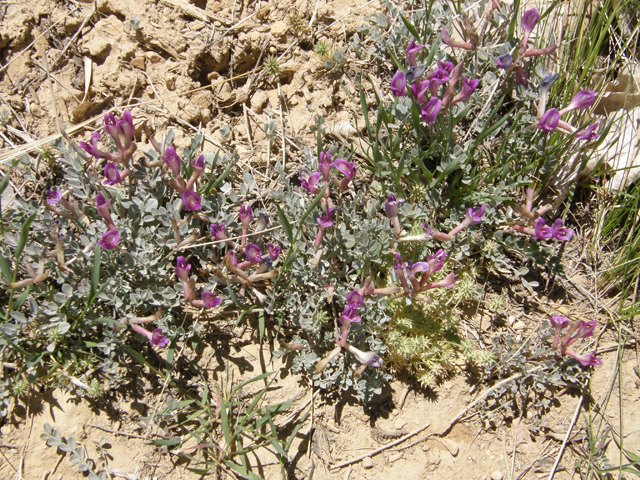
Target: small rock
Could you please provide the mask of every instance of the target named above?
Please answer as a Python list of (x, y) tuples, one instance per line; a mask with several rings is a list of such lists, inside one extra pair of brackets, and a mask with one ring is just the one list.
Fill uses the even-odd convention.
[(526, 328), (526, 323), (520, 320), (521, 321), (517, 321), (513, 326), (514, 330), (518, 331), (523, 330)]
[(271, 27), (271, 34), (274, 38), (278, 39), (282, 39), (286, 38), (286, 35), (289, 27), (288, 26), (285, 22), (281, 21), (277, 22), (275, 22)]
[(146, 62), (144, 57), (136, 57), (131, 60), (131, 65), (135, 68), (137, 68), (144, 71), (146, 68)]
[(457, 443), (449, 439), (442, 439), (443, 443), (452, 456), (457, 456), (459, 452), (459, 447)]
[(503, 480), (503, 475), (501, 471), (493, 471), (490, 476), (491, 480)]
[(163, 59), (160, 55), (155, 52), (149, 51), (144, 53), (146, 54), (145, 55), (147, 59), (148, 59), (150, 63), (158, 63), (162, 61)]
[(94, 36), (91, 40), (84, 45), (85, 48), (91, 56), (99, 60), (104, 60), (108, 55), (111, 50), (112, 46), (110, 41), (100, 36)]
[(408, 422), (400, 418), (399, 418), (395, 421), (394, 425), (397, 430), (401, 430), (407, 423)]
[(371, 457), (365, 457), (363, 460), (363, 466), (366, 470), (367, 469), (373, 468), (373, 462)]

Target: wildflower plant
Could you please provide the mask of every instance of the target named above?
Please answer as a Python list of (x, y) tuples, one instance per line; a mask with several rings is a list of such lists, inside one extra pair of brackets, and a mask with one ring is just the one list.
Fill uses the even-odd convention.
[[(169, 130), (160, 140), (144, 125), (151, 148), (145, 149), (134, 136), (134, 120), (128, 111), (121, 118), (111, 113), (105, 116), (104, 128), (94, 133), (88, 143), (56, 142), (58, 169), (51, 177), (42, 177), (25, 156), (23, 161), (25, 181), (45, 185), (29, 199), (15, 198), (15, 208), (4, 213), (2, 226), (5, 241), (0, 254), (0, 265), (4, 282), (2, 290), (3, 318), (1, 343), (3, 362), (23, 358), (27, 362), (6, 387), (10, 388), (27, 371), (32, 385), (40, 380), (31, 373), (36, 365), (48, 372), (47, 383), (86, 393), (67, 378), (70, 367), (75, 378), (92, 371), (95, 378), (104, 376), (108, 385), (116, 387), (122, 380), (118, 368), (131, 345), (148, 344), (140, 350), (174, 348), (176, 341), (197, 340), (203, 327), (199, 318), (230, 304), (268, 307), (271, 301), (264, 284), (278, 273), (280, 248), (264, 230), (269, 222), (265, 211), (253, 210), (254, 217), (239, 218), (239, 212), (252, 211), (250, 205), (244, 203), (251, 190), (252, 177), (244, 175), (243, 200), (225, 180), (234, 162), (234, 157), (220, 158), (219, 154), (201, 153), (203, 136), (197, 134), (188, 148), (178, 150), (173, 143), (173, 133)], [(220, 241), (228, 235), (241, 237), (241, 241)]]

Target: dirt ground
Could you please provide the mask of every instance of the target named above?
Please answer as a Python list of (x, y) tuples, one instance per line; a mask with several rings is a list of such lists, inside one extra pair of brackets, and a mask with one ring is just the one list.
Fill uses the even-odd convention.
[[(321, 40), (335, 50), (343, 48), (367, 15), (383, 13), (379, 1), (322, 1), (164, 0), (100, 0), (96, 2), (17, 1), (0, 3), (0, 109), (10, 116), (11, 133), (23, 139), (18, 145), (1, 138), (0, 151), (3, 155), (35, 140), (57, 137), (61, 129), (77, 127), (77, 139), (85, 140), (101, 126), (103, 112), (114, 106), (130, 106), (135, 119), (146, 118), (153, 127), (169, 124), (177, 134), (176, 145), (183, 145), (198, 127), (207, 135), (207, 151), (234, 149), (265, 190), (275, 184), (274, 162), (283, 160), (291, 173), (301, 158), (303, 147), (316, 141), (310, 129), (317, 114), (323, 116), (330, 132), (347, 139), (354, 134), (359, 112), (347, 95), (355, 95), (354, 74), (371, 66), (352, 60), (339, 72), (328, 72), (313, 48)], [(396, 380), (370, 405), (339, 395), (316, 395), (278, 361), (266, 369), (278, 371), (278, 385), (267, 394), (267, 402), (293, 399), (301, 406), (313, 399), (314, 411), (290, 451), (291, 478), (342, 479), (527, 479), (548, 478), (580, 399), (570, 390), (559, 396), (545, 418), (545, 433), (531, 433), (528, 416), (510, 423), (486, 420), (468, 412), (449, 430), (452, 420), (482, 393), (462, 372), (434, 390), (422, 390)], [(140, 378), (142, 395), (118, 394), (118, 402), (107, 405), (91, 402), (57, 391), (16, 406), (12, 420), (0, 425), (0, 479), (84, 479), (73, 464), (39, 439), (47, 422), (67, 437), (74, 437), (93, 454), (93, 442), (105, 437), (109, 444), (111, 475), (127, 479), (200, 478), (184, 468), (192, 465), (177, 452), (146, 444), (149, 440), (170, 434), (159, 426), (143, 422), (139, 418), (164, 407), (168, 393)], [(604, 366), (593, 370), (592, 393), (601, 402), (608, 391), (613, 390), (603, 413), (613, 427), (621, 425), (618, 405), (622, 403), (626, 450), (640, 452), (640, 390), (633, 370), (638, 358), (627, 353), (622, 364), (624, 385), (617, 385), (615, 339), (604, 336), (600, 344)], [(260, 374), (259, 349), (245, 337), (232, 337), (229, 346), (234, 356), (245, 358), (245, 366), (237, 370), (238, 380)], [(592, 305), (590, 298), (575, 290), (569, 308), (604, 326), (609, 319)], [(206, 348), (199, 365), (213, 382), (224, 368), (211, 346)], [(277, 457), (261, 450), (258, 458), (264, 479), (281, 478)], [(519, 326), (526, 317), (522, 307), (511, 301), (507, 330), (525, 335), (531, 325)], [(374, 456), (341, 468), (331, 467), (364, 455), (427, 425), (415, 436)], [(573, 448), (566, 448), (555, 479), (567, 479), (577, 458)], [(257, 67), (269, 54), (279, 57), (280, 73), (274, 77)], [(468, 321), (493, 332), (496, 328), (488, 311), (481, 310)], [(586, 266), (570, 273), (589, 291), (595, 289)], [(271, 119), (276, 122), (278, 134), (270, 145), (262, 126)], [(539, 317), (555, 311), (553, 301), (541, 298)], [(586, 435), (582, 415), (571, 432), (574, 439)], [(612, 441), (606, 452), (613, 466), (619, 463), (617, 447)], [(218, 130), (228, 124), (232, 136), (223, 142)], [(304, 27), (293, 27), (291, 13), (297, 11)], [(133, 29), (130, 21), (139, 16), (139, 29)]]

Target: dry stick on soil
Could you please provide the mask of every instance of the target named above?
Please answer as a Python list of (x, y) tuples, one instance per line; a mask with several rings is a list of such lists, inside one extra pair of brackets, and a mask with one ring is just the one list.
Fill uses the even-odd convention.
[(575, 412), (568, 430), (565, 436), (564, 440), (557, 457), (549, 476), (547, 480), (553, 480), (556, 470), (562, 457), (573, 428), (574, 427), (581, 409), (585, 396), (584, 392), (579, 401)]
[[(446, 435), (451, 429), (468, 411), (476, 406), (491, 393), (509, 382), (516, 380), (524, 376), (524, 373), (518, 373), (499, 382), (493, 386), (483, 391), (481, 395), (458, 413), (445, 429), (441, 432), (435, 432), (431, 435), (442, 437)], [(336, 469), (344, 467), (360, 461), (367, 457), (373, 456), (402, 443), (408, 439), (416, 435), (429, 427), (430, 423), (424, 425), (395, 441), (364, 455), (341, 463), (330, 467), (332, 469)], [(527, 376), (544, 368), (543, 366), (538, 366), (527, 372)], [(429, 434), (425, 439), (431, 436)]]
[(49, 90), (51, 90), (51, 101), (53, 104), (53, 111), (56, 117), (56, 126), (58, 130), (58, 133), (62, 135), (62, 130), (60, 127), (60, 120), (58, 117), (58, 103), (56, 100), (56, 95), (53, 90), (53, 83), (51, 80), (51, 74), (49, 71), (49, 61), (47, 58), (47, 51), (42, 56), (47, 75), (47, 79), (49, 82)]
[[(276, 131), (282, 135), (285, 140), (294, 148), (299, 151), (303, 151), (303, 148), (302, 148), (296, 144), (290, 139), (284, 136), (284, 131), (282, 130), (279, 132), (278, 132), (277, 128)], [(267, 123), (264, 119), (250, 109), (248, 107), (247, 111), (255, 117), (262, 122)]]
[(279, 80), (278, 83), (278, 89), (279, 111), (280, 121), (282, 140), (282, 151), (283, 173), (286, 169), (286, 143), (284, 127), (283, 116), (283, 110), (282, 108), (283, 102), (281, 90), (281, 85)]

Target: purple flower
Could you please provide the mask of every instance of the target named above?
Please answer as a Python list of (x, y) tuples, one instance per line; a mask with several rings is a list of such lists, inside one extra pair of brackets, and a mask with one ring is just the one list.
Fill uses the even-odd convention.
[(413, 96), (418, 102), (421, 105), (425, 105), (428, 101), (425, 95), (428, 90), (429, 92), (430, 86), (430, 80), (425, 80), (417, 84), (411, 85), (411, 88)]
[(219, 306), (222, 302), (221, 298), (216, 298), (211, 291), (203, 291), (201, 295), (201, 299), (203, 303), (206, 308), (214, 308)]
[(560, 115), (558, 110), (554, 109), (548, 109), (545, 113), (541, 118), (537, 126), (538, 129), (546, 132), (550, 132), (554, 131), (557, 127), (559, 121)]
[(590, 141), (598, 138), (598, 134), (596, 131), (598, 126), (594, 124), (579, 132), (575, 135), (576, 138), (580, 140)]
[(165, 348), (170, 344), (169, 340), (165, 338), (162, 334), (162, 329), (154, 329), (152, 332), (152, 336), (150, 340), (150, 344), (153, 345), (159, 346), (161, 348)]
[(360, 307), (363, 306), (364, 302), (362, 297), (358, 291), (353, 291), (348, 294), (346, 298), (349, 306), (352, 308), (354, 312)]
[(452, 72), (454, 67), (452, 62), (445, 62), (439, 61), (438, 64), (438, 69), (442, 69), (444, 71), (445, 75), (450, 75)]
[(564, 339), (562, 341), (562, 345), (563, 351), (567, 347), (571, 345), (576, 341), (582, 338), (587, 338), (593, 335), (594, 330), (596, 325), (596, 321), (590, 321), (586, 322), (581, 320), (573, 323), (565, 335)]
[(597, 366), (602, 365), (602, 361), (594, 356), (598, 353), (596, 351), (585, 354), (578, 354), (572, 351), (565, 351), (566, 355), (571, 357), (577, 360), (581, 365), (586, 366)]
[(424, 45), (418, 45), (412, 40), (409, 44), (407, 50), (407, 63), (411, 66), (415, 66), (417, 63), (416, 59), (417, 55), (424, 47)]
[(109, 230), (103, 235), (101, 239), (98, 243), (103, 249), (111, 250), (115, 249), (120, 239), (119, 234), (117, 230)]
[(83, 142), (79, 142), (79, 146), (86, 151), (91, 155), (96, 158), (105, 158), (105, 153), (98, 149), (97, 145), (100, 140), (100, 132), (95, 132), (91, 135), (90, 144)]
[(279, 256), (281, 252), (281, 248), (272, 244), (266, 244), (266, 249), (269, 255), (271, 261), (275, 261)]
[(335, 168), (345, 176), (340, 183), (339, 187), (341, 191), (345, 189), (349, 183), (355, 176), (355, 162), (351, 163), (344, 159), (337, 159), (334, 163)]
[[(331, 160), (329, 152), (321, 152), (319, 158), (318, 166), (319, 172), (322, 176), (325, 182), (328, 182), (331, 171), (334, 166), (334, 164)], [(307, 190), (310, 192), (312, 190)], [(311, 179), (311, 175), (309, 178)]]
[(162, 329), (154, 329), (151, 333), (146, 329), (140, 325), (136, 324), (131, 324), (132, 329), (136, 332), (146, 337), (151, 345), (156, 345), (162, 348), (169, 346), (169, 342), (162, 334)]
[(497, 66), (502, 69), (507, 70), (511, 67), (513, 63), (513, 59), (511, 55), (509, 54), (505, 54), (498, 57), (497, 62)]
[(185, 190), (182, 196), (182, 201), (186, 211), (197, 211), (202, 208), (201, 203), (201, 198), (197, 193), (190, 190)]
[(553, 228), (554, 234), (554, 238), (559, 241), (569, 241), (574, 236), (573, 232), (569, 229), (563, 226), (563, 219), (557, 219), (554, 223)]
[(329, 208), (328, 210), (322, 213), (322, 214), (317, 220), (319, 224), (321, 229), (324, 229), (333, 226), (333, 223), (331, 219), (332, 215), (335, 210), (336, 209)]
[(106, 178), (103, 183), (106, 185), (113, 185), (121, 183), (121, 178), (120, 173), (118, 169), (115, 164), (111, 163), (107, 163), (105, 166), (103, 171)]
[(162, 158), (163, 162), (171, 169), (175, 177), (179, 177), (180, 175), (181, 164), (181, 160), (173, 147), (166, 147), (165, 152), (165, 157)]
[(561, 331), (569, 325), (569, 320), (566, 318), (562, 316), (551, 316), (550, 321), (551, 325), (555, 328), (556, 332), (560, 332)]
[(525, 12), (522, 17), (522, 27), (524, 36), (528, 38), (528, 37), (537, 24), (540, 17), (538, 12), (535, 8)]
[(430, 268), (429, 264), (426, 262), (417, 262), (417, 263), (410, 265), (412, 266), (408, 269), (409, 277), (410, 278), (414, 278), (417, 273), (420, 273), (429, 272)]
[(441, 100), (435, 97), (429, 100), (424, 106), (421, 112), (420, 119), (430, 125), (434, 124), (439, 113), (442, 105)]
[(185, 257), (179, 255), (176, 262), (176, 267), (174, 271), (176, 276), (183, 282), (189, 282), (189, 273), (191, 266), (186, 263)]
[(111, 199), (107, 201), (102, 194), (97, 194), (95, 198), (97, 209), (98, 214), (104, 219), (109, 222), (111, 222), (111, 219), (109, 210)]
[(457, 94), (454, 98), (452, 103), (454, 104), (462, 101), (466, 101), (473, 93), (476, 89), (479, 83), (478, 79), (467, 80), (464, 76), (462, 79), (463, 86), (461, 92)]
[(227, 239), (228, 237), (225, 232), (226, 224), (224, 223), (219, 224), (221, 225), (214, 224), (210, 225), (209, 229), (211, 234), (215, 239), (217, 241), (219, 241)]
[(253, 219), (252, 211), (251, 207), (247, 205), (243, 205), (240, 209), (238, 216), (238, 218), (241, 223), (243, 231), (247, 231), (249, 226)]
[(560, 336), (562, 330), (568, 326), (569, 322), (565, 317), (561, 316), (553, 316), (549, 319), (551, 324), (555, 330), (555, 334), (553, 342), (553, 349), (557, 349)]
[(53, 190), (47, 190), (46, 193), (46, 199), (47, 203), (51, 205), (55, 205), (59, 204), (62, 199), (62, 195), (60, 191), (56, 190), (52, 191)]
[(433, 255), (428, 257), (427, 262), (429, 265), (429, 269), (430, 273), (435, 273), (439, 271), (443, 268), (444, 261), (448, 253), (440, 249)]
[(346, 306), (339, 320), (343, 326), (344, 324), (345, 326), (345, 322), (352, 323), (357, 323), (361, 322), (361, 317), (356, 315), (355, 314), (355, 310), (353, 309), (349, 306)]
[(385, 209), (386, 215), (390, 218), (397, 216), (397, 212), (399, 207), (405, 203), (405, 199), (400, 199), (396, 200), (396, 197), (392, 194), (390, 194), (385, 205)]
[(567, 107), (563, 109), (563, 113), (573, 110), (581, 110), (590, 108), (593, 104), (595, 100), (595, 92), (588, 90), (583, 90), (578, 92)]
[(316, 172), (312, 174), (306, 179), (300, 178), (301, 185), (304, 189), (310, 193), (314, 193), (316, 186), (320, 180), (321, 174), (320, 172)]
[(482, 223), (482, 217), (485, 211), (485, 205), (481, 205), (480, 207), (470, 208), (467, 209), (465, 219), (467, 225), (478, 225)]
[(205, 160), (204, 155), (200, 155), (197, 159), (192, 160), (191, 165), (196, 172), (200, 175), (203, 173), (205, 164)]
[(552, 228), (546, 226), (544, 219), (540, 218), (535, 222), (535, 228), (534, 239), (537, 241), (550, 239), (554, 237), (554, 232)]
[(252, 244), (248, 244), (245, 248), (245, 255), (247, 259), (250, 263), (259, 263), (262, 259), (262, 252), (259, 246)]
[(431, 284), (431, 288), (441, 287), (448, 288), (450, 289), (454, 287), (456, 282), (459, 278), (453, 273), (455, 272), (451, 272), (445, 279), (440, 281), (433, 284)]
[(126, 162), (133, 152), (132, 146), (134, 134), (134, 128), (131, 113), (126, 110), (123, 114), (123, 119), (117, 122), (112, 112), (104, 116), (105, 125), (104, 126), (105, 130), (113, 139), (121, 159)]
[(393, 77), (391, 82), (390, 89), (394, 97), (399, 97), (406, 96), (406, 76), (402, 71), (398, 71)]

